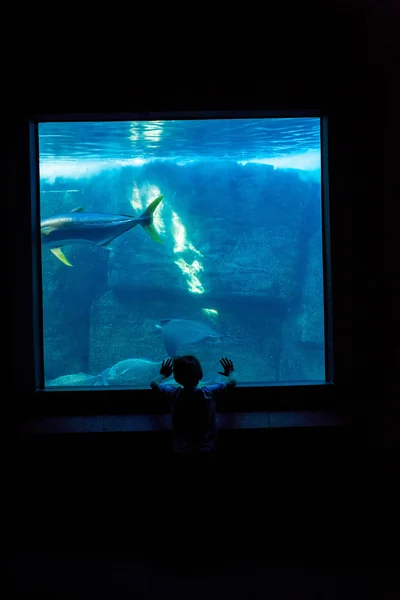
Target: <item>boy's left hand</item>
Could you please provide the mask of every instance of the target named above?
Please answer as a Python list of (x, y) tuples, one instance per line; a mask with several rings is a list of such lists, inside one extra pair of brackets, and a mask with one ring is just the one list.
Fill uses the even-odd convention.
[(173, 359), (169, 358), (162, 362), (162, 364), (160, 370), (160, 374), (166, 376), (164, 377), (168, 377), (172, 374), (173, 370)]

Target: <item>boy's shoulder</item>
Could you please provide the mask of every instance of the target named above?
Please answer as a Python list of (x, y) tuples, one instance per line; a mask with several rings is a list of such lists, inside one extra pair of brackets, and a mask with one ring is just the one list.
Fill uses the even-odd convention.
[(205, 385), (199, 388), (200, 389), (202, 390), (205, 395), (216, 395), (227, 390), (227, 384), (223, 382), (213, 384)]
[(183, 389), (179, 386), (173, 385), (172, 384), (160, 383), (157, 387), (159, 391), (164, 392), (162, 393), (172, 394), (176, 393), (181, 389)]
[(226, 393), (228, 389), (227, 383), (223, 382), (218, 382), (220, 383), (208, 384), (199, 386), (193, 390), (186, 391), (180, 386), (173, 385), (164, 383), (160, 383), (157, 387), (158, 391), (165, 395), (172, 397), (176, 397), (181, 395), (183, 392), (186, 396), (187, 393), (191, 394), (195, 393), (203, 396), (208, 399), (213, 398), (222, 394)]

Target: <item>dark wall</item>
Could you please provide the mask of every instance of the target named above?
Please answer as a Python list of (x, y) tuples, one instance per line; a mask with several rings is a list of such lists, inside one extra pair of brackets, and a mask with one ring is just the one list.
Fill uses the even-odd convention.
[[(337, 431), (297, 431), (227, 432), (226, 447), (241, 458), (244, 450), (246, 467), (256, 465), (259, 473), (248, 480), (235, 464), (237, 485), (230, 495), (218, 488), (213, 497), (212, 539), (225, 540), (242, 555), (250, 547), (248, 514), (253, 514), (250, 531), (258, 531), (257, 540), (268, 540), (269, 525), (275, 514), (291, 515), (289, 522), (281, 521), (283, 534), (272, 539), (291, 539), (296, 523), (309, 523), (309, 535), (299, 527), (296, 549), (301, 561), (301, 540), (309, 540), (322, 523), (332, 525), (313, 538), (313, 549), (341, 548), (349, 560), (389, 557), (388, 546), (378, 543), (375, 525), (378, 516), (384, 531), (391, 525), (383, 521), (389, 510), (391, 494), (386, 488), (395, 471), (385, 448), (398, 448), (399, 435), (398, 385), (395, 366), (396, 345), (394, 305), (388, 294), (393, 288), (393, 274), (398, 272), (393, 245), (399, 234), (393, 224), (383, 223), (383, 207), (389, 197), (398, 198), (398, 188), (391, 185), (388, 168), (394, 148), (390, 146), (389, 111), (395, 84), (396, 48), (392, 31), (397, 19), (396, 8), (383, 5), (326, 14), (319, 39), (324, 50), (317, 57), (324, 62), (307, 76), (303, 70), (292, 78), (283, 64), (279, 74), (258, 63), (244, 75), (235, 59), (233, 69), (205, 78), (198, 72), (164, 79), (162, 90), (144, 92), (143, 78), (114, 79), (112, 99), (104, 99), (104, 80), (92, 78), (91, 86), (81, 87), (79, 96), (53, 80), (36, 87), (38, 94), (25, 95), (23, 87), (13, 89), (26, 111), (104, 111), (158, 108), (237, 108), (326, 107), (330, 117), (331, 195), (337, 202), (332, 220), (335, 268), (333, 274), (334, 303), (343, 317), (336, 326), (337, 365), (344, 384), (337, 387), (338, 401), (346, 401), (355, 416), (354, 428)], [(104, 539), (93, 534), (100, 531), (119, 540), (130, 540), (138, 553), (144, 540), (164, 539), (160, 552), (167, 553), (174, 531), (164, 523), (182, 522), (182, 511), (171, 512), (170, 498), (203, 498), (211, 480), (190, 480), (190, 490), (174, 483), (172, 490), (159, 476), (153, 454), (166, 448), (168, 438), (163, 434), (131, 438), (124, 448), (109, 436), (84, 435), (80, 437), (30, 439), (10, 441), (8, 468), (13, 505), (17, 506), (22, 544), (37, 546), (43, 538), (51, 549), (54, 522), (66, 532), (72, 514), (81, 525), (75, 531), (79, 539)], [(18, 399), (14, 388), (16, 379), (21, 383), (17, 394), (27, 394), (24, 382), (33, 381), (32, 365), (21, 348), (21, 342), (32, 330), (32, 316), (17, 310), (24, 295), (30, 293), (31, 265), (23, 263), (31, 242), (26, 222), (19, 226), (22, 207), (17, 194), (19, 175), (28, 165), (18, 152), (18, 132), (24, 134), (22, 117), (13, 111), (5, 134), (10, 152), (7, 165), (9, 187), (7, 260), (11, 323), (7, 323), (11, 361), (6, 380), (7, 408), (15, 420)], [(371, 511), (371, 493), (365, 485), (367, 474), (379, 499)], [(127, 537), (121, 520), (112, 521), (118, 511), (130, 517)], [(332, 551), (324, 555), (329, 564), (345, 555)], [(272, 506), (266, 484), (282, 502)], [(303, 480), (291, 479), (301, 461)], [(132, 523), (141, 521), (141, 534), (135, 537)], [(87, 474), (96, 484), (90, 494)], [(371, 520), (360, 522), (366, 508)], [(61, 533), (53, 539), (62, 544), (65, 539)], [(108, 528), (99, 527), (105, 514)], [(216, 529), (221, 518), (225, 524), (223, 530)], [(40, 523), (44, 524), (45, 534), (40, 535)], [(149, 495), (153, 502), (144, 510)], [(152, 533), (145, 536), (146, 522)], [(84, 531), (84, 523), (90, 521), (90, 528)], [(148, 486), (149, 472), (154, 485)], [(239, 525), (241, 535), (233, 535)], [(333, 513), (342, 517), (333, 521)], [(388, 252), (383, 262), (383, 248)]]
[[(72, 88), (40, 72), (37, 76), (34, 94), (25, 94), (24, 88), (32, 81), (21, 73), (17, 83), (10, 91), (8, 99), (19, 98), (19, 104), (12, 105), (4, 132), (8, 194), (6, 266), (9, 278), (6, 288), (10, 302), (7, 329), (10, 333), (9, 374), (6, 384), (10, 396), (30, 393), (33, 379), (33, 366), (30, 350), (33, 322), (31, 311), (25, 309), (24, 299), (31, 294), (31, 266), (29, 258), (31, 248), (29, 204), (26, 188), (27, 157), (19, 151), (21, 139), (27, 138), (26, 117), (32, 112), (119, 111), (178, 108), (209, 109), (323, 107), (330, 117), (329, 139), (331, 196), (334, 207), (332, 214), (332, 245), (334, 305), (338, 318), (335, 325), (336, 368), (345, 387), (338, 387), (339, 399), (349, 398), (358, 417), (369, 420), (373, 413), (373, 426), (386, 417), (381, 411), (386, 402), (381, 385), (382, 372), (388, 383), (394, 335), (383, 343), (384, 334), (391, 329), (391, 305), (385, 294), (397, 269), (388, 256), (384, 266), (383, 249), (396, 235), (383, 237), (382, 205), (388, 194), (389, 178), (384, 177), (390, 157), (388, 114), (396, 49), (392, 42), (392, 34), (397, 15), (379, 8), (359, 10), (356, 2), (347, 11), (333, 10), (326, 13), (332, 27), (317, 34), (312, 40), (313, 45), (324, 40), (323, 67), (318, 72), (293, 74), (270, 70), (268, 78), (255, 77), (260, 66), (257, 62), (231, 80), (228, 66), (225, 74), (215, 78), (211, 69), (208, 76), (186, 73), (177, 83), (172, 75), (161, 84), (163, 93), (158, 95), (144, 84), (135, 86), (123, 78), (112, 83), (113, 94), (109, 96), (103, 94), (103, 81), (77, 82)], [(382, 442), (395, 437), (393, 433), (382, 435)], [(387, 282), (382, 281), (386, 268), (389, 275)], [(74, 92), (79, 82), (80, 94)], [(387, 418), (389, 429), (394, 422)], [(340, 31), (340, 45), (336, 42)]]

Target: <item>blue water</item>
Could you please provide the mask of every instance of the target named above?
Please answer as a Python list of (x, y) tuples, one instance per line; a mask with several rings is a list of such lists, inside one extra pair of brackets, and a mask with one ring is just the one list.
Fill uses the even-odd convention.
[(42, 160), (116, 160), (167, 158), (175, 160), (187, 160), (205, 157), (240, 160), (271, 158), (278, 158), (301, 155), (314, 151), (319, 155), (320, 147), (320, 121), (315, 118), (286, 118), (282, 119), (259, 119), (168, 121), (104, 122), (44, 123), (40, 124), (40, 155)]
[(85, 211), (138, 216), (159, 194), (165, 196), (154, 215), (154, 226), (164, 243), (159, 245), (139, 226), (114, 239), (109, 250), (89, 244), (66, 245), (61, 248), (70, 266), (65, 265), (43, 245), (42, 256), (45, 385), (101, 385), (146, 387), (167, 354), (161, 319), (184, 319), (211, 327), (216, 337), (200, 340), (189, 333), (179, 351), (196, 353), (203, 365), (204, 381), (218, 380), (219, 358), (226, 355), (233, 359), (242, 385), (318, 381), (325, 379), (320, 168), (320, 120), (314, 118), (84, 123), (43, 123), (39, 125), (41, 219), (83, 207)]

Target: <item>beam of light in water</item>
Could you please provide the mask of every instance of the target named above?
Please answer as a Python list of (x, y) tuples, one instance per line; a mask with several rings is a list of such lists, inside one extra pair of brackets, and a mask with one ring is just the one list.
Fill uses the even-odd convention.
[(133, 209), (138, 211), (143, 209), (143, 206), (138, 187), (136, 182), (133, 183), (131, 198), (130, 203)]
[(172, 211), (172, 222), (173, 236), (175, 241), (174, 252), (183, 252), (186, 250), (190, 250), (196, 254), (202, 256), (201, 252), (196, 249), (191, 243), (187, 241), (186, 234), (186, 230), (180, 218), (176, 212)]
[(180, 219), (178, 215), (172, 210), (172, 224), (173, 236), (175, 241), (174, 252), (183, 252), (187, 248), (186, 241), (186, 231), (183, 224)]
[[(161, 195), (160, 189), (154, 185), (145, 185), (140, 192), (136, 182), (134, 182), (133, 185), (130, 203), (133, 209), (137, 212), (142, 212), (145, 208), (143, 204), (142, 197), (146, 197), (146, 207), (154, 200)], [(153, 215), (153, 223), (156, 230), (159, 234), (165, 233), (165, 223), (162, 214), (165, 207), (162, 201)]]
[(200, 281), (196, 275), (196, 273), (203, 269), (202, 264), (195, 260), (190, 266), (184, 259), (180, 258), (174, 262), (180, 267), (182, 271), (187, 277), (188, 288), (190, 292), (195, 293), (202, 294), (204, 293), (204, 289)]
[(195, 253), (199, 255), (199, 256), (203, 256), (201, 252), (196, 249), (190, 242), (188, 246), (189, 250), (190, 250)]
[[(189, 250), (190, 251), (202, 257), (202, 255), (187, 239), (186, 230), (180, 218), (176, 212), (172, 211), (172, 229), (174, 240), (175, 240), (174, 253), (181, 253)], [(192, 293), (204, 293), (204, 289), (197, 275), (199, 271), (204, 270), (202, 265), (198, 260), (194, 260), (190, 266), (183, 258), (180, 258), (174, 263), (178, 265), (186, 277), (189, 291)]]
[(202, 308), (202, 312), (208, 317), (212, 320), (215, 321), (218, 317), (219, 315), (217, 310), (216, 309)]

